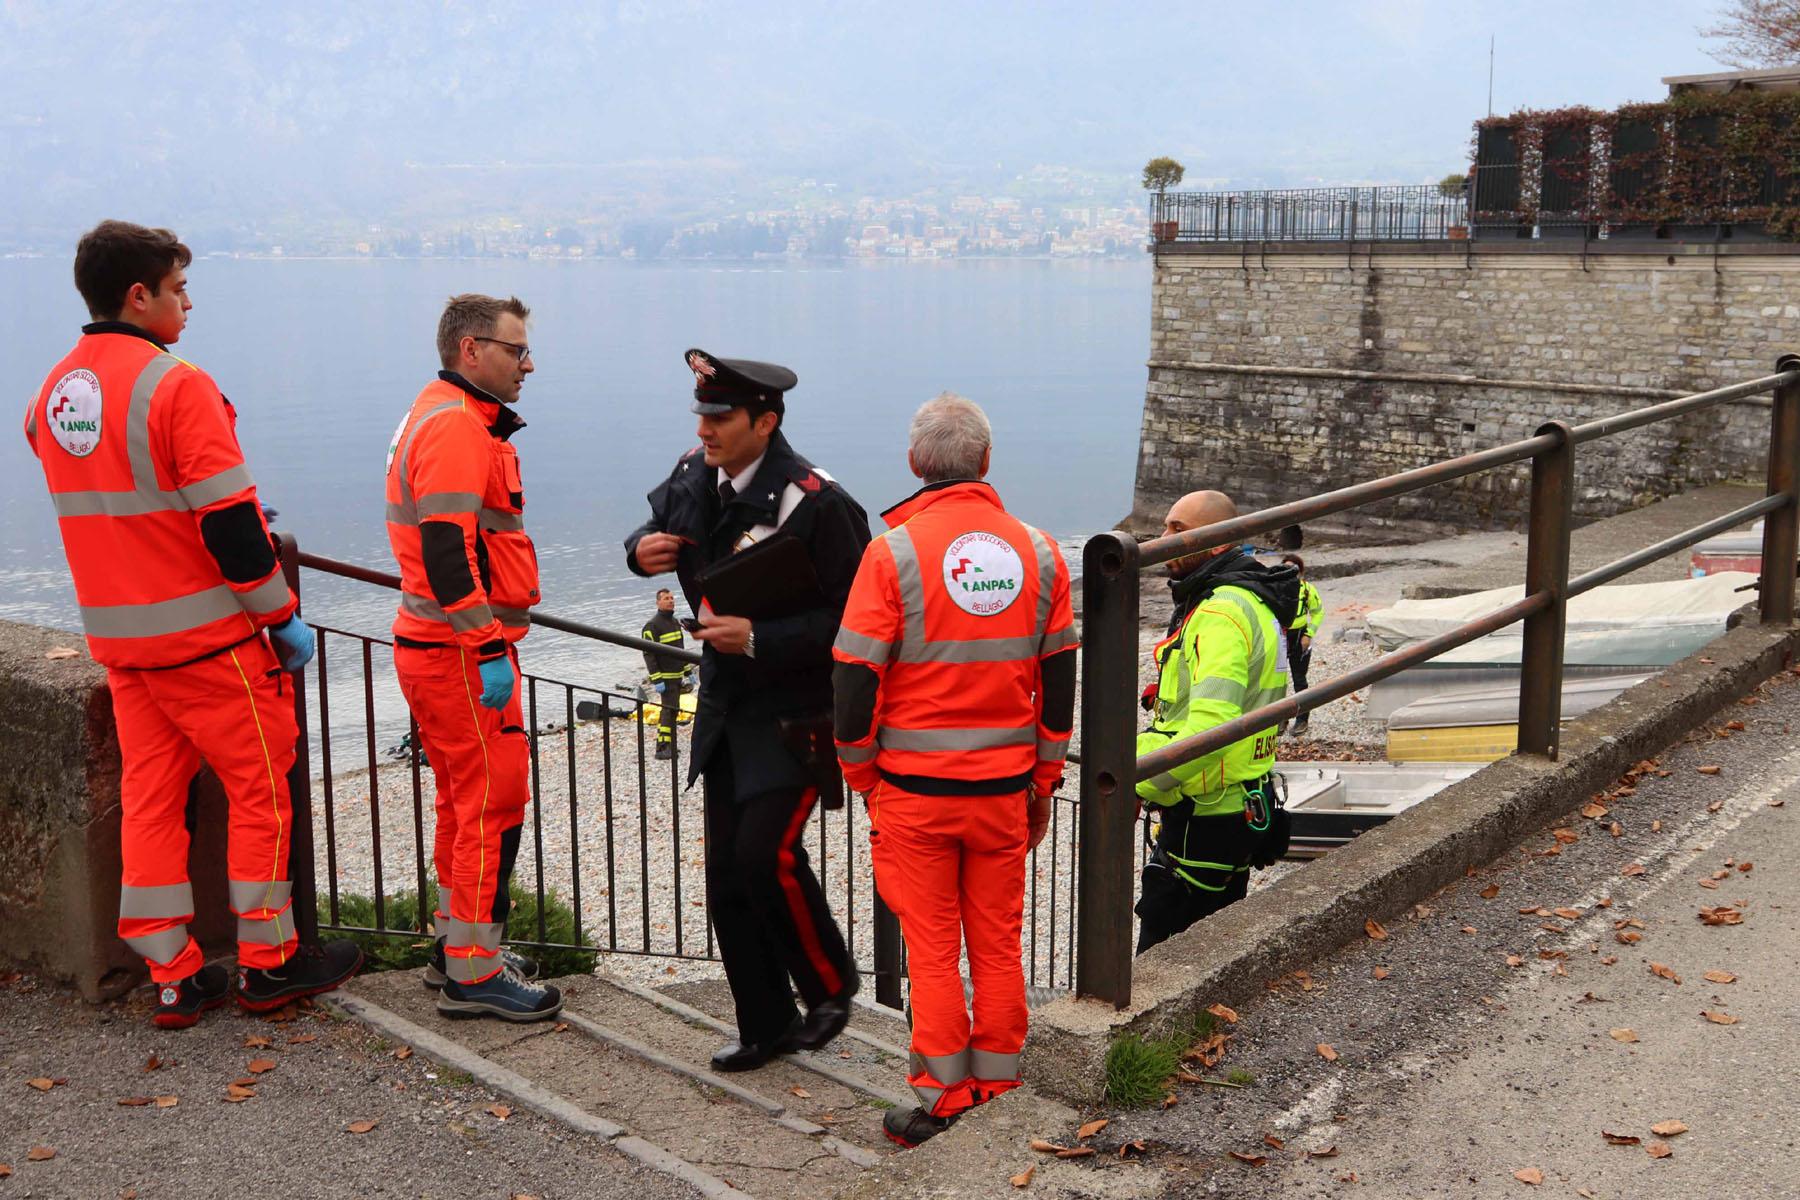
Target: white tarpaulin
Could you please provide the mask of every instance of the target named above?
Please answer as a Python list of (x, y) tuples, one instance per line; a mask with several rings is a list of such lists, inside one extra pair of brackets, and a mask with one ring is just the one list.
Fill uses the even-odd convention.
[[(1754, 591), (1738, 589), (1757, 581), (1757, 576), (1746, 572), (1724, 572), (1700, 578), (1638, 585), (1611, 585), (1597, 588), (1570, 601), (1567, 608), (1567, 632), (1573, 634), (1617, 630), (1723, 631), (1730, 612), (1756, 600)], [(1426, 600), (1405, 600), (1369, 614), (1366, 621), (1372, 636), (1385, 649), (1393, 649), (1442, 634), (1524, 598), (1523, 584), (1461, 596)], [(1465, 656), (1477, 646), (1490, 647), (1492, 661), (1505, 660), (1501, 642), (1518, 642), (1522, 635), (1523, 622), (1472, 644), (1460, 654)]]

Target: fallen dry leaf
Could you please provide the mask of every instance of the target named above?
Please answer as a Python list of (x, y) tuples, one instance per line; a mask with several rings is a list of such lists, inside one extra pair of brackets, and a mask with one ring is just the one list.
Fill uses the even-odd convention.
[(1500, 893), (1500, 887), (1498, 884), (1490, 884), (1479, 891), (1479, 896), (1484, 899), (1493, 899)]
[(1553, 914), (1564, 919), (1571, 920), (1578, 919), (1581, 915), (1580, 910), (1568, 907), (1557, 907), (1552, 910)]
[(277, 1065), (276, 1061), (258, 1058), (249, 1062), (246, 1069), (253, 1074), (261, 1074), (275, 1069)]
[(1743, 919), (1742, 913), (1734, 907), (1728, 906), (1702, 907), (1696, 914), (1703, 923), (1712, 926), (1741, 924)]
[(1666, 1142), (1658, 1141), (1653, 1141), (1646, 1146), (1646, 1152), (1654, 1159), (1663, 1159), (1671, 1156), (1672, 1150)]
[(1096, 1149), (1090, 1146), (1080, 1146), (1064, 1148), (1057, 1150), (1055, 1156), (1059, 1159), (1071, 1159), (1092, 1156), (1097, 1153)]
[(1737, 978), (1733, 973), (1721, 970), (1710, 970), (1704, 973), (1703, 978), (1710, 982), (1718, 984), (1730, 984), (1735, 982)]
[(1744, 873), (1748, 873), (1754, 869), (1754, 864), (1751, 862), (1745, 862), (1737, 865), (1737, 871)]
[(79, 656), (79, 651), (70, 647), (56, 646), (46, 651), (44, 655), (45, 659), (53, 661), (74, 658)]
[(152, 1102), (151, 1098), (146, 1096), (135, 1096), (131, 1097), (124, 1097), (117, 1100), (117, 1105), (127, 1107), (142, 1107), (149, 1106)]
[(1328, 1062), (1334, 1062), (1338, 1060), (1339, 1056), (1335, 1049), (1329, 1044), (1321, 1043), (1316, 1046), (1317, 1053)]
[(240, 1087), (253, 1088), (259, 1084), (260, 1080), (255, 1076), (246, 1076), (233, 1081), (233, 1084)]
[(243, 1046), (247, 1048), (266, 1048), (270, 1046), (271, 1042), (269, 1038), (261, 1035), (254, 1034), (244, 1037)]
[(1334, 1176), (1336, 1181), (1342, 1183), (1357, 1183), (1359, 1178), (1356, 1172), (1349, 1172), (1345, 1174)]
[(1285, 1149), (1285, 1142), (1271, 1133), (1264, 1135), (1263, 1141), (1265, 1145), (1277, 1150)]
[(1206, 1011), (1219, 1019), (1224, 1021), (1228, 1024), (1234, 1024), (1239, 1020), (1236, 1011), (1219, 1002), (1209, 1006)]
[(39, 1091), (46, 1092), (50, 1090), (55, 1086), (57, 1081), (48, 1077), (36, 1077), (26, 1081), (28, 1086)]
[(1110, 1123), (1109, 1119), (1098, 1119), (1087, 1122), (1078, 1128), (1078, 1138), (1083, 1139), (1090, 1137), (1104, 1129)]
[(1579, 840), (1579, 836), (1572, 830), (1564, 828), (1552, 829), (1552, 834), (1558, 844), (1565, 845), (1576, 844)]
[(1058, 1144), (1039, 1138), (1029, 1141), (1029, 1148), (1034, 1151), (1044, 1153), (1054, 1153), (1065, 1148)]
[(1618, 1146), (1629, 1146), (1641, 1144), (1641, 1138), (1635, 1135), (1623, 1134), (1602, 1130), (1601, 1135), (1608, 1144)]
[(158, 1108), (171, 1108), (177, 1106), (179, 1102), (178, 1097), (174, 1095), (159, 1095), (154, 1098), (154, 1105)]
[(1507, 966), (1516, 968), (1523, 966), (1524, 960), (1521, 956), (1515, 955), (1509, 955), (1504, 959)]
[(1704, 765), (1696, 768), (1698, 773), (1705, 775), (1718, 775), (1721, 771), (1720, 765)]
[(1370, 938), (1379, 941), (1388, 938), (1388, 931), (1378, 922), (1372, 919), (1365, 919), (1365, 931)]
[(1615, 1028), (1609, 1030), (1609, 1036), (1614, 1040), (1624, 1043), (1635, 1043), (1639, 1041), (1638, 1035), (1631, 1028)]
[(1534, 1168), (1522, 1168), (1513, 1172), (1514, 1179), (1532, 1186), (1540, 1186), (1543, 1181), (1543, 1175), (1540, 1169)]
[(36, 1162), (47, 1161), (55, 1158), (56, 1152), (53, 1148), (46, 1146), (34, 1146), (27, 1152), (27, 1160)]
[(236, 1083), (228, 1084), (226, 1098), (227, 1102), (235, 1103), (244, 1101), (255, 1097), (256, 1093), (253, 1089)]
[(1306, 1156), (1310, 1158), (1332, 1158), (1337, 1156), (1339, 1152), (1338, 1146), (1334, 1144), (1320, 1149), (1306, 1151)]
[(1724, 802), (1723, 800), (1715, 800), (1706, 806), (1707, 813), (1716, 813), (1722, 809)]
[(792, 1086), (789, 1090), (792, 1095), (802, 1099), (812, 1099), (812, 1094), (806, 1088), (799, 1086)]
[(1698, 885), (1703, 888), (1710, 889), (1717, 889), (1718, 885), (1717, 881), (1713, 879), (1707, 878), (1698, 881)]
[(1676, 1136), (1689, 1131), (1689, 1127), (1676, 1118), (1657, 1123), (1651, 1126), (1651, 1131), (1660, 1137), (1668, 1138)]
[(488, 1105), (485, 1111), (491, 1115), (502, 1121), (507, 1120), (512, 1114), (512, 1110), (509, 1106), (498, 1103)]
[(9, 1177), (13, 1174), (13, 1170), (10, 1164), (0, 1163), (0, 1179)]
[(1596, 802), (1590, 802), (1580, 810), (1580, 815), (1589, 819), (1594, 820), (1606, 815), (1610, 810), (1604, 805)]
[(1615, 940), (1622, 944), (1635, 944), (1642, 940), (1642, 934), (1631, 930), (1621, 930), (1614, 933)]
[(1614, 821), (1607, 827), (1610, 835), (1615, 838), (1622, 838), (1624, 831), (1622, 826), (1619, 822)]
[(1143, 1139), (1137, 1139), (1120, 1145), (1118, 1152), (1118, 1157), (1125, 1160), (1131, 1153), (1142, 1154), (1147, 1153), (1147, 1145)]
[(1476, 934), (1478, 931), (1476, 927), (1465, 925), (1462, 926), (1460, 931), (1465, 934), (1470, 935)]
[(392, 1053), (395, 1059), (404, 1061), (412, 1056), (414, 1052), (412, 1048), (408, 1046), (400, 1046)]
[(1618, 962), (1618, 957), (1609, 955), (1600, 960), (1600, 965), (1610, 967)]
[(1644, 875), (1647, 869), (1641, 864), (1637, 863), (1633, 863), (1628, 865), (1621, 870), (1621, 875), (1627, 877), (1634, 877)]
[(1233, 1150), (1227, 1152), (1231, 1157), (1248, 1165), (1260, 1168), (1268, 1162), (1267, 1156), (1263, 1155), (1243, 1152)]
[(1165, 1110), (1176, 1106), (1179, 1102), (1179, 1098), (1175, 1093), (1171, 1092), (1165, 1096), (1160, 1106)]
[(1671, 968), (1664, 964), (1653, 962), (1649, 964), (1649, 971), (1656, 976), (1670, 981), (1678, 985), (1682, 982), (1678, 974)]
[(1009, 1178), (1009, 1182), (1014, 1188), (1021, 1189), (1025, 1188), (1031, 1183), (1035, 1170), (1035, 1165)]
[(1733, 1025), (1739, 1022), (1739, 1018), (1725, 1013), (1702, 1009), (1701, 1014), (1708, 1022), (1721, 1025)]
[(318, 1035), (309, 1033), (288, 1037), (288, 1044), (294, 1045), (306, 1044), (318, 1041)]
[(1374, 979), (1379, 980), (1384, 980), (1388, 978), (1390, 974), (1389, 970), (1385, 967), (1377, 965), (1373, 968), (1372, 973)]
[(359, 1135), (368, 1133), (379, 1124), (379, 1118), (355, 1121), (345, 1127), (347, 1132)]

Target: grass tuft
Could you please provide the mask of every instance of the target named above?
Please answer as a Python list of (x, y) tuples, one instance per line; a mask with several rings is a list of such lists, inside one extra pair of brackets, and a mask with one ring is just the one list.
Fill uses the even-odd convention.
[(1105, 1097), (1112, 1104), (1129, 1108), (1144, 1107), (1162, 1100), (1168, 1091), (1168, 1080), (1179, 1069), (1182, 1055), (1188, 1048), (1212, 1036), (1219, 1024), (1212, 1014), (1202, 1011), (1181, 1021), (1162, 1038), (1148, 1039), (1134, 1033), (1128, 1033), (1116, 1039), (1109, 1048), (1105, 1065)]
[[(422, 921), (418, 894), (408, 890), (387, 897), (385, 904), (386, 932), (352, 932), (344, 934), (363, 948), (371, 972), (423, 967), (429, 961), (433, 938), (421, 931), (439, 905), (436, 883), (427, 883)], [(510, 889), (512, 904), (507, 923), (508, 942), (537, 941), (537, 895), (514, 882)], [(553, 890), (546, 890), (544, 908), (545, 939), (551, 942), (574, 943), (577, 932), (573, 911)], [(592, 972), (595, 956), (592, 952), (564, 950), (526, 951), (539, 959), (543, 977)], [(339, 925), (371, 929), (377, 925), (373, 899), (359, 894), (339, 893)], [(320, 919), (326, 919), (329, 912), (327, 897), (320, 896)]]

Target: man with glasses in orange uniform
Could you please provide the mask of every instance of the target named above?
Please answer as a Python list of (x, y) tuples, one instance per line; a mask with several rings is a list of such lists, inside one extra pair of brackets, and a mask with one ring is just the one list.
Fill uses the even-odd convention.
[(393, 627), (396, 671), (436, 781), (434, 862), (439, 882), (438, 941), (423, 981), (440, 992), (436, 1008), (450, 1018), (492, 1016), (519, 1023), (547, 1019), (561, 1010), (559, 989), (535, 983), (537, 962), (501, 946), (510, 907), (509, 887), (529, 792), (529, 739), (523, 724), (515, 643), (529, 631), (528, 609), (540, 599), (535, 551), (524, 527), (522, 479), (511, 438), (526, 425), (511, 408), (534, 367), (525, 337), (529, 310), (520, 300), (465, 293), (451, 298), (440, 319), (436, 343), (443, 369), (415, 400), (389, 447), (386, 500), (388, 538), (401, 570), (402, 596)]

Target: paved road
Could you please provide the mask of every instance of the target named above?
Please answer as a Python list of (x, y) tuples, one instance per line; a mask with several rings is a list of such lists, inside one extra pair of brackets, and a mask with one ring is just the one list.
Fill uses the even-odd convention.
[[(1522, 847), (1394, 922), (1385, 941), (1363, 940), (1242, 1007), (1220, 1073), (1235, 1067), (1255, 1077), (1246, 1090), (1181, 1087), (1170, 1110), (1119, 1115), (1105, 1135), (1109, 1145), (1144, 1137), (1168, 1173), (1170, 1193), (1177, 1196), (1388, 1197), (1784, 1197), (1800, 1196), (1800, 1121), (1793, 1088), (1800, 1064), (1800, 834), (1800, 678), (1785, 674), (1751, 705), (1735, 706), (1684, 744), (1658, 757), (1659, 768), (1605, 801), (1609, 811), (1597, 820), (1571, 813), (1560, 841), (1547, 829), (1521, 831)], [(1709, 926), (1698, 917), (1702, 907), (1728, 907), (1742, 923)], [(1676, 1119), (1689, 1129), (1658, 1139), (1651, 1126)], [(1636, 1145), (1610, 1146), (1602, 1131), (1640, 1138)], [(1229, 1158), (1226, 1152), (1267, 1156), (1261, 1167)], [(1535, 1186), (1513, 1176), (1533, 1169), (1543, 1176)], [(1707, 971), (1730, 973), (1731, 983), (1707, 981)], [(1316, 1048), (1324, 1042), (1339, 1056), (1328, 1063)], [(1659, 963), (1681, 982), (1652, 973)], [(1302, 1157), (1335, 1146), (1333, 1157)], [(1667, 1158), (1647, 1152), (1662, 1140)]]

